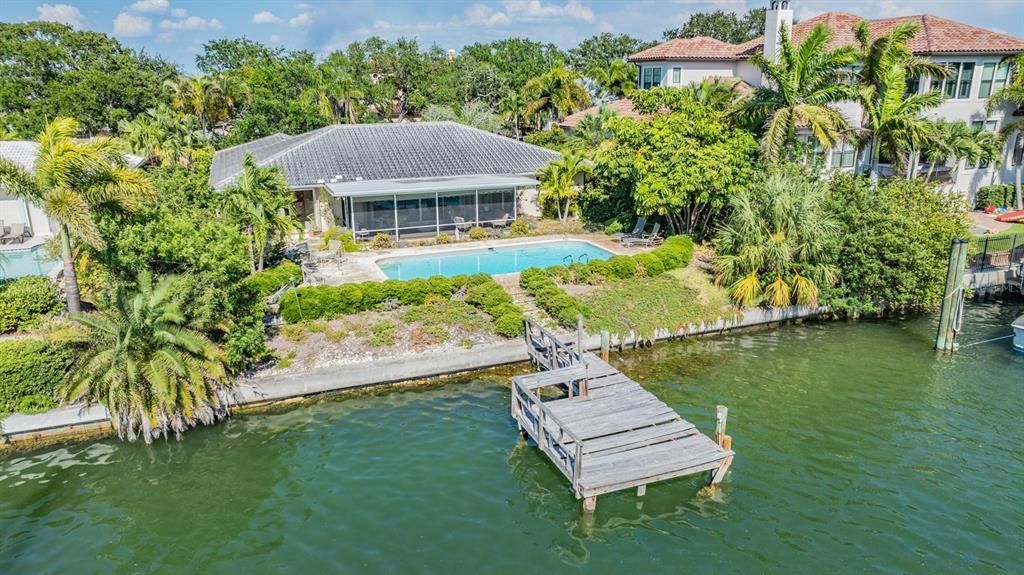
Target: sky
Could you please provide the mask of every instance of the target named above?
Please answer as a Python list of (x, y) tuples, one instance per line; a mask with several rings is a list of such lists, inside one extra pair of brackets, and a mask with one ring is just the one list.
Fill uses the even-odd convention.
[[(310, 50), (321, 57), (354, 41), (377, 35), (389, 39), (414, 36), (423, 44), (457, 49), (474, 42), (519, 36), (571, 48), (584, 38), (603, 32), (623, 33), (647, 40), (661, 40), (663, 30), (682, 25), (691, 13), (720, 9), (736, 11), (767, 5), (769, 0), (392, 0), (322, 0), (264, 1), (214, 0), (137, 0), (133, 1), (63, 0), (40, 1), (4, 0), (0, 21), (52, 20), (116, 36), (124, 45), (168, 58), (190, 73), (195, 70), (194, 59), (205, 41), (243, 36), (274, 46)], [(1024, 38), (1024, 0), (792, 0), (797, 18), (807, 18), (826, 11), (847, 11), (873, 18), (929, 13)]]

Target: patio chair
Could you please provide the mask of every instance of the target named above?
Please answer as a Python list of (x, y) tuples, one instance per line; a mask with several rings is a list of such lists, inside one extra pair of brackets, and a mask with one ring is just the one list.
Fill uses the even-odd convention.
[(660, 234), (660, 223), (655, 223), (650, 234), (642, 234), (638, 237), (623, 238), (622, 245), (630, 247), (651, 247), (659, 245), (662, 241)]
[(19, 243), (23, 243), (26, 233), (25, 224), (21, 223), (12, 223), (8, 232), (2, 239), (3, 243), (11, 243), (15, 242)]
[(466, 222), (465, 218), (458, 216), (454, 216), (452, 220), (455, 226), (456, 238), (458, 241), (459, 237), (459, 232), (468, 232), (473, 226), (473, 222)]
[(632, 231), (628, 233), (617, 234), (612, 237), (617, 241), (623, 242), (627, 239), (632, 238), (642, 238), (647, 221), (647, 216), (639, 216)]

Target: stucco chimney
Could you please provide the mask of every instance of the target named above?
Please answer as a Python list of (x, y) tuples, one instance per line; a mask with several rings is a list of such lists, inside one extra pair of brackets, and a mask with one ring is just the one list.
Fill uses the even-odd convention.
[(780, 52), (782, 34), (791, 34), (794, 19), (789, 0), (771, 0), (769, 8), (766, 13), (764, 36), (763, 56), (769, 60), (775, 60)]

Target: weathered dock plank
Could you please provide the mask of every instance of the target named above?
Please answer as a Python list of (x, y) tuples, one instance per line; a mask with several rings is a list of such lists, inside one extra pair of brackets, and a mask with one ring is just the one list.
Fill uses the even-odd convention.
[[(721, 408), (716, 440), (707, 437), (665, 403), (594, 354), (579, 351), (532, 321), (527, 320), (527, 341), (535, 365), (544, 372), (513, 377), (511, 412), (522, 432), (530, 437), (568, 479), (575, 495), (584, 500), (585, 511), (594, 511), (597, 495), (634, 487), (643, 496), (649, 483), (710, 471), (712, 485), (722, 480), (732, 461), (731, 439), (725, 433), (725, 408)], [(566, 397), (544, 401), (539, 393), (542, 388), (553, 388)]]

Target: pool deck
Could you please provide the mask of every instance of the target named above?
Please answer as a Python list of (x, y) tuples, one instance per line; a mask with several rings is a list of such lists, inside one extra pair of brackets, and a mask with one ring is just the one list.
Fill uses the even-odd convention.
[(398, 248), (387, 250), (370, 250), (346, 254), (342, 264), (328, 264), (321, 267), (320, 274), (323, 279), (322, 284), (335, 285), (346, 283), (359, 283), (367, 281), (383, 281), (389, 279), (376, 263), (380, 259), (442, 253), (447, 254), (462, 251), (566, 241), (578, 241), (587, 242), (617, 255), (634, 255), (650, 248), (627, 248), (603, 234), (571, 234), (560, 235), (531, 236), (424, 246)]

